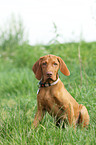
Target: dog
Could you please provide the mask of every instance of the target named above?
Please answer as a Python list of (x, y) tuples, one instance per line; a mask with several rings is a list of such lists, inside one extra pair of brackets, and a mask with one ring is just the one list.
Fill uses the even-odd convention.
[(87, 129), (89, 122), (89, 116), (86, 107), (81, 104), (78, 104), (77, 102), (70, 94), (65, 88), (59, 77), (58, 72), (59, 69), (65, 76), (69, 76), (70, 74), (70, 73), (65, 63), (60, 57), (53, 55), (50, 54), (42, 57), (33, 65), (32, 69), (37, 79), (40, 80), (39, 85), (39, 89), (37, 93), (37, 110), (33, 123), (34, 127), (36, 128), (41, 121), (42, 121), (43, 117), (46, 112), (47, 111), (51, 116), (55, 118), (56, 124), (58, 126), (63, 123), (67, 120), (69, 125), (74, 127), (74, 128), (79, 125), (82, 125), (82, 127), (86, 127)]

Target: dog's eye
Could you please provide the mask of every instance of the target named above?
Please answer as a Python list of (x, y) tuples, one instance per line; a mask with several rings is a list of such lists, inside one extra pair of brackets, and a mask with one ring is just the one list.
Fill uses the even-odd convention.
[(54, 63), (55, 67), (57, 64), (58, 63)]

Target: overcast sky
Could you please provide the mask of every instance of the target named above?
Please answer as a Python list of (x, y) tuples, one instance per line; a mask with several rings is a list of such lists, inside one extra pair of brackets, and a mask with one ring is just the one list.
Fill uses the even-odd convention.
[(60, 42), (79, 41), (81, 36), (86, 41), (96, 41), (96, 0), (2, 0), (0, 3), (0, 24), (3, 24), (10, 16), (13, 12), (16, 16), (20, 15), (22, 18), (24, 22), (24, 24), (29, 33), (29, 38), (30, 44), (42, 43), (47, 44), (54, 36), (54, 31), (53, 22), (57, 25), (58, 31), (58, 33), (62, 35), (59, 39)]

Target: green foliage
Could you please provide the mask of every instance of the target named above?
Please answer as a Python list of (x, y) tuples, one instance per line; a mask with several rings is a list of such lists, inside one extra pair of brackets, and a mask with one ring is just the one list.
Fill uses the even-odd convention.
[(16, 48), (17, 45), (20, 45), (24, 43), (26, 39), (25, 36), (26, 35), (25, 32), (25, 28), (23, 24), (22, 19), (19, 17), (17, 20), (16, 18), (13, 14), (8, 21), (7, 19), (5, 26), (4, 24), (4, 27), (0, 28), (0, 45), (2, 49), (10, 49), (8, 48), (12, 49)]
[[(80, 144), (87, 145), (96, 145), (96, 42), (88, 43), (83, 42), (79, 43), (67, 43), (63, 44), (57, 43), (44, 46), (43, 45), (31, 46), (26, 43), (21, 45), (21, 40), (20, 43), (16, 40), (16, 44), (11, 45), (11, 40), (6, 44), (6, 40), (4, 35), (4, 40), (7, 47), (3, 47), (3, 42), (1, 47), (6, 49), (0, 49), (0, 144), (9, 145), (26, 145), (24, 144), (31, 145), (53, 145), (51, 144), (58, 145), (82, 145)], [(42, 125), (41, 123), (35, 131), (32, 127), (32, 124), (37, 107), (36, 97), (36, 93), (38, 89), (37, 84), (38, 82), (35, 77), (32, 71), (32, 66), (40, 57), (49, 53), (60, 56), (64, 60), (68, 67), (71, 73), (71, 74), (68, 78), (59, 72), (60, 78), (71, 95), (77, 100), (79, 104), (83, 104), (87, 107), (90, 117), (90, 124), (88, 130), (79, 128), (79, 127), (75, 130), (68, 126), (64, 129), (56, 127), (54, 123), (54, 119), (47, 113), (42, 121)], [(81, 54), (79, 58), (79, 53)], [(80, 47), (80, 53), (79, 51)], [(14, 39), (16, 38), (11, 38)]]
[[(15, 47), (17, 49), (12, 49), (0, 50), (0, 107), (0, 128), (1, 132), (0, 139), (0, 143), (5, 145), (12, 144), (17, 144), (15, 145), (23, 144), (27, 144), (31, 145), (32, 144), (40, 145), (47, 144), (45, 145), (57, 144), (55, 145), (62, 144), (79, 144), (77, 145), (86, 144), (96, 144), (96, 139), (95, 135), (96, 129), (96, 91), (95, 87), (96, 77), (95, 73), (96, 71), (96, 63), (95, 58), (96, 54), (95, 45), (96, 47), (96, 42), (88, 43), (82, 42), (80, 48), (81, 60), (82, 66), (80, 70), (80, 63), (78, 55), (78, 49), (79, 43), (59, 44), (52, 45), (46, 46), (31, 46), (27, 44)], [(49, 53), (60, 56), (66, 63), (71, 73), (70, 77), (66, 77), (60, 73), (60, 77), (64, 84), (67, 89), (71, 94), (78, 102), (83, 104), (87, 107), (90, 117), (90, 124), (88, 130), (84, 129), (77, 128), (76, 131), (68, 126), (64, 129), (55, 127), (54, 120), (47, 112), (42, 122), (43, 123), (38, 126), (37, 130), (32, 129), (32, 124), (36, 110), (36, 93), (38, 89), (37, 85), (38, 81), (36, 80), (34, 75), (31, 69), (33, 65), (39, 58), (41, 56), (45, 55)], [(80, 71), (82, 72), (82, 86), (81, 84), (81, 80)]]

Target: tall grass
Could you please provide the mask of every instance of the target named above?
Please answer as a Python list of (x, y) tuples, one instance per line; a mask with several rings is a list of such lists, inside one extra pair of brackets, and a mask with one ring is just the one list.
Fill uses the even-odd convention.
[(16, 16), (12, 14), (10, 18), (5, 22), (4, 26), (1, 27), (0, 25), (0, 45), (2, 49), (8, 49), (6, 48), (12, 49), (16, 48), (17, 45), (21, 45), (25, 42), (29, 40), (27, 39), (26, 38), (27, 32), (25, 32), (25, 28), (22, 20), (21, 17), (16, 18)]
[[(46, 46), (40, 45), (34, 46), (30, 46), (27, 42), (26, 44), (22, 43), (22, 45), (18, 43), (14, 49), (12, 49), (11, 45), (6, 45), (6, 49), (0, 49), (0, 144), (9, 145), (50, 145), (54, 144), (55, 145), (66, 145), (70, 144), (75, 145), (82, 145), (80, 144), (87, 145), (96, 145), (96, 58), (96, 42), (89, 43), (81, 42), (80, 49), (80, 57), (78, 57), (78, 51), (79, 43), (51, 44)], [(35, 77), (32, 71), (32, 67), (35, 62), (40, 58), (38, 57), (45, 55), (49, 53), (60, 56), (66, 63), (71, 73), (71, 74), (68, 78), (59, 72), (60, 78), (71, 95), (76, 99), (79, 104), (83, 104), (87, 107), (90, 117), (90, 122), (88, 130), (79, 128), (79, 127), (75, 130), (67, 125), (66, 128), (67, 129), (57, 128), (54, 123), (54, 119), (47, 113), (41, 123), (35, 131), (32, 127), (32, 124), (37, 107), (36, 98), (36, 93), (38, 89), (37, 84), (38, 82)], [(1, 48), (3, 48), (3, 44), (2, 42)], [(83, 83), (81, 85), (81, 78)], [(82, 73), (82, 79), (81, 77), (81, 72)]]

